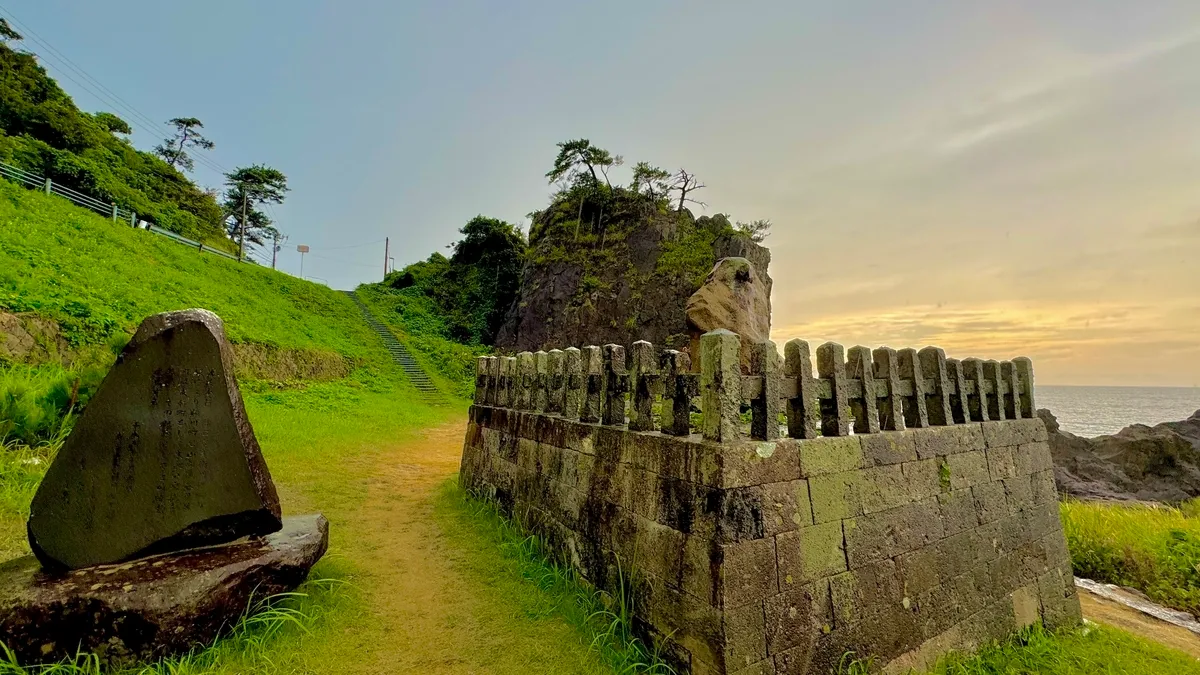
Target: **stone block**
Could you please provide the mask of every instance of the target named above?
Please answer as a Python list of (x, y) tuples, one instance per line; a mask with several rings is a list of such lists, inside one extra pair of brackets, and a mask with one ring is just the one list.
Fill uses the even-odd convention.
[(788, 481), (801, 478), (800, 449), (812, 441), (800, 441), (789, 439), (775, 441), (750, 441), (721, 446), (718, 451), (721, 463), (718, 487), (730, 488)]
[[(734, 675), (776, 675), (775, 663), (773, 659), (769, 658), (757, 663), (740, 668), (735, 671), (727, 671)], [(695, 669), (692, 673), (695, 674)]]
[(990, 478), (994, 481), (1011, 478), (1017, 475), (1016, 454), (1016, 447), (990, 447), (986, 452)]
[(1019, 471), (1029, 474), (1051, 469), (1053, 468), (1053, 461), (1048, 441), (1018, 445)]
[(847, 570), (847, 558), (842, 523), (836, 521), (807, 527), (781, 534), (775, 538), (778, 560), (779, 587), (783, 589), (792, 588)]
[(988, 448), (1010, 446), (1047, 441), (1049, 436), (1041, 419), (1036, 417), (1031, 419), (989, 421), (981, 423), (985, 442)]
[(936, 498), (845, 521), (844, 525), (847, 557), (851, 569), (879, 560), (896, 556), (930, 544), (944, 537), (944, 532)]
[(886, 431), (878, 433), (859, 436), (864, 458), (864, 467), (896, 464), (917, 460), (916, 444), (913, 432), (899, 431)]
[(27, 531), (31, 549), (47, 569), (75, 569), (140, 557), (150, 553), (179, 550), (273, 533), (282, 527), (278, 496), (246, 413), (234, 376), (233, 353), (220, 318), (208, 310), (192, 309), (153, 315), (143, 321), (102, 382), (49, 467), (31, 503)]
[(945, 460), (945, 465), (949, 471), (949, 487), (953, 490), (962, 489), (991, 481), (987, 458), (985, 451), (971, 451), (964, 453), (947, 456)]
[(839, 436), (837, 437), (823, 437), (796, 441), (798, 448), (800, 473), (799, 477), (809, 477), (858, 469), (864, 467), (864, 455), (860, 436)]
[(717, 538), (722, 543), (735, 542), (763, 538), (765, 534), (764, 522), (766, 515), (761, 487), (750, 487), (733, 489), (717, 492), (720, 501), (717, 525)]
[(659, 501), (658, 496), (658, 478), (656, 474), (631, 467), (627, 473), (631, 480), (629, 487), (629, 507), (634, 513), (653, 521), (657, 521)]
[(1003, 517), (1008, 514), (1007, 500), (1004, 485), (999, 482), (985, 482), (970, 488), (974, 496), (980, 524), (991, 522)]
[(861, 623), (864, 617), (880, 613), (892, 607), (902, 607), (907, 601), (911, 607), (912, 599), (908, 597), (901, 571), (894, 560), (885, 559), (829, 578), (835, 629), (840, 629)]
[(766, 629), (766, 647), (769, 654), (776, 655), (800, 647), (811, 646), (818, 637), (831, 629), (833, 621), (828, 581), (823, 581), (791, 589), (766, 599), (764, 603)]
[(722, 560), (720, 575), (721, 586), (720, 593), (723, 608), (727, 609), (742, 606), (778, 593), (777, 569), (775, 545), (775, 539), (770, 538), (720, 545)]
[(863, 514), (862, 491), (863, 472), (858, 470), (814, 476), (808, 480), (814, 520), (818, 524), (850, 518)]
[(686, 536), (682, 545), (680, 587), (688, 594), (704, 601), (715, 607), (720, 605), (721, 599), (719, 595), (720, 585), (721, 547), (714, 540), (693, 536)]
[(904, 463), (903, 468), (904, 477), (908, 484), (908, 489), (911, 497), (909, 501), (918, 501), (943, 492), (941, 462), (939, 458)]
[(915, 598), (919, 595), (938, 586), (941, 582), (938, 551), (935, 545), (923, 547), (896, 557), (895, 561), (903, 582), (904, 597)]
[(934, 427), (912, 432), (915, 448), (919, 459), (924, 459), (984, 449), (985, 447), (982, 431), (979, 425), (975, 423), (942, 427)]
[(974, 495), (970, 489), (965, 489), (947, 492), (938, 496), (939, 511), (943, 522), (945, 536), (950, 536), (966, 530), (972, 529), (978, 525), (978, 511)]
[(1030, 480), (1032, 500), (1035, 505), (1040, 505), (1056, 503), (1058, 499), (1058, 495), (1053, 470), (1049, 469), (1035, 473), (1030, 476)]
[(1034, 505), (1031, 481), (1029, 475), (1019, 475), (1002, 481), (1005, 491), (1008, 511), (1011, 513), (1030, 508)]
[(678, 587), (682, 576), (685, 535), (675, 530), (639, 516), (635, 518), (637, 536), (635, 556), (633, 562), (641, 572), (652, 574), (669, 585)]
[(759, 488), (762, 500), (764, 533), (768, 536), (791, 531), (814, 524), (808, 485), (806, 480), (790, 481), (766, 484)]
[(726, 610), (723, 614), (725, 638), (724, 658), (725, 672), (729, 673), (742, 672), (747, 669), (751, 669), (756, 664), (771, 663), (768, 659), (766, 622), (763, 602), (750, 603), (742, 607)]

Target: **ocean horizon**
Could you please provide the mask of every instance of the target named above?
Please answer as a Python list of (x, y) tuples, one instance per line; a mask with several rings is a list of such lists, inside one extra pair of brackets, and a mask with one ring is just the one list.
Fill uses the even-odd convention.
[(1048, 408), (1055, 416), (1062, 430), (1084, 437), (1112, 434), (1132, 424), (1144, 424), (1150, 426), (1160, 423), (1185, 420), (1200, 409), (1200, 387), (1077, 386), (1069, 385), (1035, 385), (1035, 402), (1038, 408)]

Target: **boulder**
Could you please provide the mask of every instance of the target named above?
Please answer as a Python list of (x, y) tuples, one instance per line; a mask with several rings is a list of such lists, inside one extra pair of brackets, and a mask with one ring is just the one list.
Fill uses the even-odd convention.
[(760, 279), (753, 264), (745, 258), (729, 257), (718, 260), (702, 286), (689, 298), (686, 309), (691, 345), (690, 349), (694, 366), (699, 366), (699, 336), (711, 330), (724, 329), (740, 334), (741, 342), (740, 358), (744, 371), (749, 367), (753, 344), (770, 339), (770, 287)]
[(1121, 501), (1153, 501), (1175, 503), (1200, 495), (1200, 410), (1185, 421), (1162, 423), (1152, 427), (1140, 424), (1131, 425), (1112, 435), (1084, 438), (1061, 430), (1053, 414), (1044, 409), (1037, 411), (1047, 426), (1059, 492), (1083, 499)]
[(20, 664), (48, 663), (72, 658), (78, 653), (94, 653), (104, 662), (116, 667), (153, 660), (209, 645), (220, 633), (234, 625), (251, 604), (275, 594), (291, 591), (301, 584), (328, 546), (328, 521), (319, 515), (286, 518), (282, 530), (270, 535), (176, 553), (163, 554), (117, 565), (104, 565), (58, 574), (43, 571), (35, 557), (27, 556), (0, 565), (0, 641), (13, 650)]
[(32, 550), (47, 569), (73, 569), (128, 560), (157, 553), (230, 541), (248, 535), (266, 535), (281, 527), (279, 499), (249, 422), (233, 376), (232, 355), (220, 318), (205, 310), (195, 309), (154, 315), (143, 322), (102, 383), (49, 468), (31, 504), (28, 532)]

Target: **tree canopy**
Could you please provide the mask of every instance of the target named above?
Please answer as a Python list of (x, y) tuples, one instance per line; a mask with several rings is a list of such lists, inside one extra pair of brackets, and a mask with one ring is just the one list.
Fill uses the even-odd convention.
[(189, 172), (194, 169), (194, 161), (188, 152), (193, 149), (210, 150), (216, 145), (203, 136), (199, 131), (204, 126), (198, 118), (173, 118), (167, 123), (176, 128), (175, 133), (161, 144), (155, 148), (155, 152), (173, 168), (181, 168)]
[(215, 245), (224, 242), (223, 213), (214, 196), (199, 188), (176, 168), (151, 152), (138, 151), (125, 136), (130, 126), (114, 114), (102, 112), (94, 115), (81, 111), (31, 54), (13, 49), (11, 41), (20, 37), (6, 24), (0, 27), (0, 134), (0, 160), (45, 177), (70, 188), (137, 213), (140, 218), (177, 233)]
[(240, 167), (226, 174), (226, 194), (223, 206), (227, 215), (227, 225), (230, 238), (239, 242), (239, 252), (243, 255), (246, 242), (260, 246), (277, 234), (271, 220), (257, 207), (267, 204), (279, 204), (283, 202), (288, 191), (286, 176), (278, 170), (265, 165), (254, 165), (249, 167)]

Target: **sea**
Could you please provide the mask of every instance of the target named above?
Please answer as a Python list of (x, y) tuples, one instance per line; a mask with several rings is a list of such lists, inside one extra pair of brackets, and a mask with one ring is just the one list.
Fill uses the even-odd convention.
[(1050, 386), (1036, 385), (1035, 403), (1038, 408), (1047, 408), (1055, 415), (1061, 429), (1079, 436), (1090, 437), (1114, 433), (1127, 426), (1137, 423), (1152, 426), (1157, 423), (1184, 420), (1200, 409), (1200, 387), (1132, 387), (1110, 386)]

